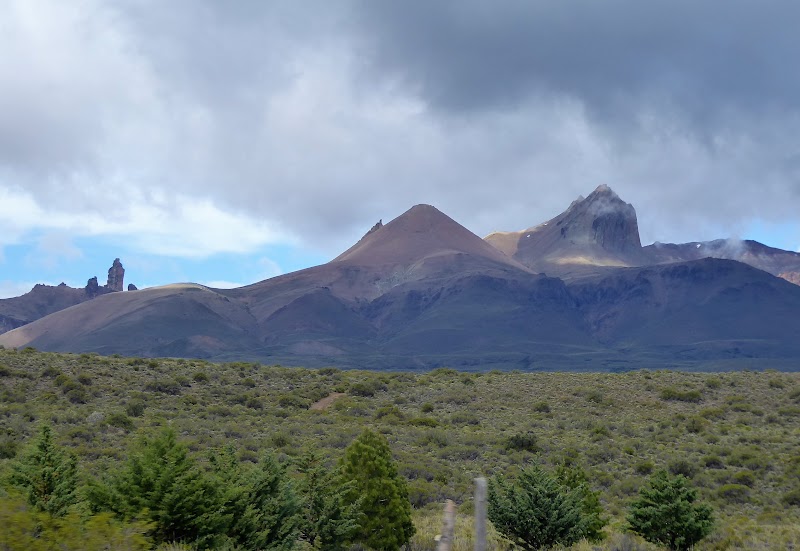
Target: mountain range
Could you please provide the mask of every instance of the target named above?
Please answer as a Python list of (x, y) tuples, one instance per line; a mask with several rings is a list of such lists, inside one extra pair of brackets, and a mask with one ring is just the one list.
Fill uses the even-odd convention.
[(328, 263), (234, 289), (214, 289), (195, 284), (178, 284), (126, 292), (106, 292), (84, 300), (71, 288), (38, 286), (20, 298), (0, 300), (1, 345), (17, 347), (32, 346), (42, 350), (144, 356), (198, 357), (222, 361), (241, 360), (294, 365), (381, 369), (428, 369), (446, 365), (462, 369), (583, 370), (625, 370), (643, 368), (718, 369), (757, 368), (796, 369), (800, 364), (800, 285), (800, 254), (748, 241), (727, 240), (641, 246), (635, 209), (603, 185), (585, 198), (578, 198), (561, 215), (520, 232), (497, 232), (482, 239), (430, 205), (417, 205), (385, 225), (379, 222), (356, 244)]

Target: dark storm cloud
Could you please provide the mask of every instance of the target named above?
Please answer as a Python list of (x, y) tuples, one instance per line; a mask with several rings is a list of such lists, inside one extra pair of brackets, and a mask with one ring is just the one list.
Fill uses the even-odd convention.
[[(567, 103), (573, 111), (549, 129), (531, 119), (529, 130), (517, 132), (513, 144), (505, 144), (506, 161), (530, 166), (529, 190), (574, 189), (582, 174), (585, 190), (597, 183), (609, 183), (647, 217), (642, 225), (649, 239), (690, 239), (691, 231), (707, 236), (720, 231), (741, 232), (752, 218), (794, 220), (800, 205), (800, 177), (796, 167), (800, 146), (795, 138), (800, 128), (800, 73), (792, 68), (800, 54), (800, 36), (795, 27), (800, 18), (800, 4), (789, 0), (713, 2), (612, 0), (538, 1), (362, 1), (358, 4), (360, 49), (365, 61), (361, 78), (394, 80), (429, 106), (432, 116), (444, 120), (462, 119), (477, 124), (496, 113), (528, 118), (530, 107), (558, 112)], [(601, 150), (598, 158), (586, 153), (587, 141), (530, 140), (538, 131), (553, 136), (577, 122), (587, 126), (591, 151)], [(540, 178), (542, 166), (560, 165), (561, 186), (556, 178)], [(486, 132), (486, 147), (493, 147), (498, 136), (510, 136), (508, 131)], [(528, 162), (542, 146), (549, 161), (543, 165)], [(507, 153), (516, 147), (527, 152), (517, 158)], [(512, 180), (509, 191), (523, 192)]]
[(363, 0), (360, 5), (361, 22), (372, 70), (377, 73), (393, 73), (403, 78), (436, 108), (456, 112), (511, 107), (536, 95), (566, 95), (584, 102), (593, 112), (615, 120), (633, 117), (643, 101), (662, 103), (702, 125), (709, 118), (719, 125), (732, 113), (739, 111), (755, 115), (797, 109), (800, 104), (800, 74), (791, 67), (800, 54), (797, 23), (800, 19), (800, 4), (792, 0), (740, 1), (719, 2), (678, 0), (642, 2), (635, 0), (508, 1), (498, 2), (459, 0), (432, 2), (416, 0), (401, 2)]

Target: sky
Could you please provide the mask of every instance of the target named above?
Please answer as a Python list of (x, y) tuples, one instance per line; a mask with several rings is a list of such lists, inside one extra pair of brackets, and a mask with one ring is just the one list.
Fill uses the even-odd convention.
[(125, 282), (143, 287), (187, 280), (224, 288), (245, 284), (328, 261), (353, 243), (381, 218), (385, 223), (417, 203), (432, 204), (480, 236), (499, 230), (521, 230), (558, 215), (576, 198), (605, 183), (636, 207), (643, 243), (706, 240), (724, 237), (751, 238), (788, 250), (800, 249), (800, 32), (800, 3), (793, 0), (651, 0), (439, 0), (263, 0), (224, 2), (213, 0), (1, 0), (0, 11), (0, 297), (20, 295), (37, 283), (83, 286), (92, 275), (103, 281), (115, 257), (126, 267)]

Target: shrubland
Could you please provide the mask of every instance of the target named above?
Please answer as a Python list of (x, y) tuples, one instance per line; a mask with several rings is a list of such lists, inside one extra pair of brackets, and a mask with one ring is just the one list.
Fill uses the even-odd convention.
[[(434, 549), (443, 501), (452, 498), (459, 506), (455, 549), (471, 549), (472, 480), (478, 476), (515, 478), (534, 465), (555, 473), (562, 469), (580, 469), (608, 521), (602, 543), (577, 542), (570, 549), (656, 549), (627, 531), (630, 506), (657, 472), (683, 476), (714, 511), (714, 529), (696, 549), (780, 549), (800, 545), (800, 453), (800, 373), (752, 372), (697, 373), (646, 370), (623, 373), (507, 372), (466, 373), (444, 368), (425, 373), (346, 371), (330, 368), (315, 370), (238, 362), (218, 364), (198, 360), (107, 357), (91, 354), (56, 354), (25, 350), (0, 350), (0, 466), (2, 517), (22, 524), (25, 500), (12, 483), (15, 468), (45, 425), (51, 428), (53, 441), (76, 461), (79, 493), (84, 498), (93, 482), (122, 471), (141, 450), (141, 443), (169, 428), (202, 472), (213, 473), (221, 449), (243, 473), (255, 473), (268, 455), (297, 489), (308, 483), (306, 472), (314, 464), (326, 472), (340, 463), (348, 447), (368, 428), (386, 438), (399, 476), (405, 480), (416, 531), (409, 546), (413, 550)], [(82, 523), (54, 522), (44, 532), (95, 526), (139, 542), (147, 523), (123, 525), (103, 511), (82, 511)], [(491, 549), (507, 549), (509, 544), (490, 530)], [(336, 398), (322, 408), (317, 402), (333, 394)]]

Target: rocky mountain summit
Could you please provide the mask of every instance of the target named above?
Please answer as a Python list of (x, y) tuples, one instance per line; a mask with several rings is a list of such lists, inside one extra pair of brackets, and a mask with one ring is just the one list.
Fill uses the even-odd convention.
[(605, 273), (617, 268), (651, 266), (711, 258), (735, 260), (765, 271), (794, 283), (800, 282), (800, 253), (778, 249), (750, 240), (727, 239), (679, 244), (654, 243), (643, 247), (640, 239), (637, 216), (633, 206), (625, 202), (608, 186), (601, 185), (585, 198), (579, 197), (563, 212), (547, 222), (516, 232), (496, 232), (485, 237), (486, 241), (533, 270), (570, 281)]

